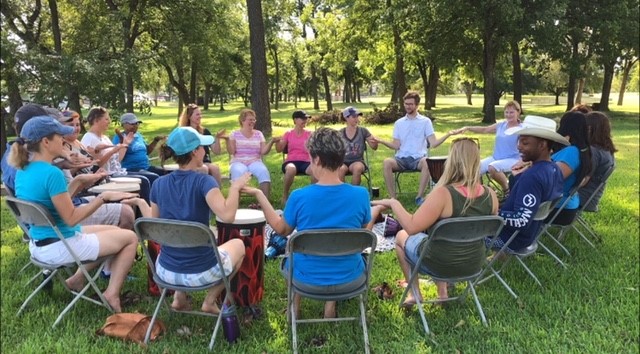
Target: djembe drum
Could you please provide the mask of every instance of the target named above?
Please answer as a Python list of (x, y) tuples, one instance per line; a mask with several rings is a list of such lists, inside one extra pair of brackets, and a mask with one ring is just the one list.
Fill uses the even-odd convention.
[(439, 179), (442, 175), (444, 171), (444, 166), (448, 156), (434, 156), (432, 157), (427, 157), (427, 164), (433, 183), (437, 183)]

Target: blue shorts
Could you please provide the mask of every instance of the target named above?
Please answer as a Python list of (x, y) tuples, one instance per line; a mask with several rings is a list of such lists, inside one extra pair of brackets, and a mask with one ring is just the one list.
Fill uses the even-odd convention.
[(416, 158), (418, 159), (411, 157), (395, 157), (395, 159), (398, 165), (398, 170), (401, 171), (416, 171), (419, 169), (418, 166), (420, 162), (425, 157)]
[(222, 279), (222, 271), (221, 264), (224, 269), (224, 273), (228, 278), (233, 271), (233, 264), (228, 252), (222, 249), (218, 249), (221, 259), (216, 265), (209, 269), (199, 273), (178, 273), (165, 269), (157, 259), (156, 264), (156, 273), (162, 280), (170, 284), (181, 286), (186, 286), (190, 287), (203, 286), (216, 283)]
[[(420, 254), (420, 245), (429, 237), (424, 232), (409, 236), (405, 244), (404, 250), (406, 259), (413, 269), (419, 258)], [(422, 274), (432, 275), (434, 273), (423, 264), (421, 264), (419, 269), (419, 273)]]
[(306, 169), (310, 166), (310, 162), (300, 161), (287, 161), (282, 164), (282, 165), (281, 169), (284, 174), (285, 170), (285, 166), (289, 164), (293, 164), (296, 168), (296, 173), (299, 174), (306, 174)]

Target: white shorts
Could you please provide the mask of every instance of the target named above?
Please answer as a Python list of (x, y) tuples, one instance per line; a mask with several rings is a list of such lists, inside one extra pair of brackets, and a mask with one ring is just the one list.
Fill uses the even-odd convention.
[(496, 160), (491, 156), (481, 160), (480, 168), (480, 173), (483, 174), (488, 172), (489, 165), (497, 170), (503, 172), (509, 172), (512, 166), (521, 159), (515, 158), (511, 158)]
[(268, 169), (263, 162), (264, 161), (256, 161), (247, 166), (243, 163), (239, 162), (235, 162), (230, 165), (230, 180), (232, 181), (238, 178), (242, 175), (247, 172), (251, 172), (252, 175), (256, 177), (259, 183), (270, 182), (270, 174)]
[[(80, 225), (110, 225), (119, 226), (120, 220), (122, 209), (122, 205), (119, 203), (107, 203), (102, 205), (95, 211), (86, 218), (79, 222)], [(96, 198), (93, 196), (88, 196), (86, 197), (82, 197), (90, 201)]]
[[(29, 243), (29, 249), (32, 256), (43, 263), (54, 264), (59, 265), (73, 263), (74, 259), (62, 241), (60, 241), (44, 246), (38, 248), (33, 241)], [(97, 235), (93, 233), (85, 234), (78, 232), (73, 236), (65, 239), (66, 241), (81, 261), (93, 261), (98, 258), (100, 246)]]
[(200, 273), (176, 273), (168, 270), (162, 267), (158, 259), (155, 266), (157, 275), (163, 280), (168, 283), (180, 286), (187, 286), (191, 287), (202, 286), (215, 283), (222, 279), (221, 264), (224, 268), (224, 272), (228, 277), (233, 271), (233, 264), (228, 252), (222, 249), (217, 249), (222, 259), (212, 268)]

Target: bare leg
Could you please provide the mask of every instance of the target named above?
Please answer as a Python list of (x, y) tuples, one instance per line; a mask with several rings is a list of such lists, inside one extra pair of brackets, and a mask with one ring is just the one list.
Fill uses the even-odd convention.
[(388, 194), (390, 198), (396, 198), (395, 182), (394, 177), (394, 171), (398, 169), (397, 161), (393, 158), (385, 158), (383, 162), (383, 174)]
[(339, 177), (342, 182), (346, 181), (345, 180), (345, 177), (349, 169), (344, 163), (339, 169)]
[(352, 175), (351, 184), (354, 185), (360, 185), (361, 183), (361, 176), (364, 171), (365, 167), (363, 163), (358, 161), (359, 162), (355, 162), (349, 166), (349, 171), (350, 171)]
[(263, 182), (259, 184), (259, 188), (263, 193), (266, 197), (268, 199), (269, 199), (270, 193), (270, 189), (271, 183), (269, 182)]
[(305, 174), (310, 176), (310, 183), (313, 184), (317, 183), (317, 180), (313, 174), (311, 170), (311, 169), (310, 165), (305, 171)]
[(283, 185), (283, 195), (282, 202), (283, 206), (285, 205), (288, 198), (289, 192), (297, 171), (295, 165), (291, 164), (287, 164), (285, 167), (285, 171)]
[(448, 298), (447, 282), (436, 281), (437, 291), (438, 295), (438, 299), (443, 300)]
[(135, 221), (135, 213), (132, 207), (126, 204), (122, 204), (120, 216), (118, 227), (128, 230), (133, 230), (133, 225)]
[(324, 313), (323, 317), (326, 318), (336, 318), (336, 301), (326, 301), (324, 305)]
[(429, 184), (431, 177), (430, 179), (430, 174), (427, 163), (426, 162), (426, 158), (422, 158), (419, 163), (418, 167), (420, 170), (420, 177), (419, 188), (417, 197), (423, 197), (425, 193), (427, 185)]
[(181, 291), (175, 291), (173, 297), (173, 301), (171, 305), (171, 309), (178, 311), (191, 311), (192, 309), (186, 293)]
[[(236, 274), (242, 263), (245, 255), (245, 247), (243, 242), (239, 239), (233, 239), (228, 241), (219, 247), (220, 250), (224, 250), (228, 253), (233, 265), (233, 272), (229, 276), (231, 279)], [(209, 289), (202, 305), (201, 309), (202, 311), (214, 314), (218, 314), (220, 310), (216, 302), (220, 294), (224, 288), (224, 283), (222, 282)]]
[[(404, 230), (400, 230), (396, 236), (396, 254), (403, 273), (405, 278), (405, 281), (408, 282), (410, 278), (411, 274), (411, 266), (406, 259), (405, 252), (405, 245), (407, 240), (409, 236)], [(410, 289), (403, 304), (412, 305), (416, 303), (413, 293)], [(416, 277), (411, 285), (415, 287), (419, 292), (419, 286), (418, 277)]]
[(498, 183), (501, 187), (504, 192), (508, 191), (509, 187), (508, 186), (508, 180), (506, 176), (503, 172), (496, 170), (493, 166), (489, 166), (488, 170), (490, 177)]

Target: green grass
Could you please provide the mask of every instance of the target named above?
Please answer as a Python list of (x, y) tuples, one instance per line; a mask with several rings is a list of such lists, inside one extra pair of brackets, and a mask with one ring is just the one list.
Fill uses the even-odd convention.
[[(394, 288), (395, 299), (384, 301), (369, 295), (368, 315), (371, 346), (374, 353), (440, 352), (623, 352), (636, 353), (640, 350), (639, 301), (639, 240), (638, 233), (639, 201), (638, 96), (626, 95), (627, 105), (622, 107), (612, 106), (613, 136), (618, 149), (617, 166), (601, 203), (601, 212), (586, 217), (605, 240), (595, 251), (572, 234), (566, 243), (573, 255), (565, 258), (569, 268), (564, 271), (545, 255), (538, 255), (528, 262), (545, 286), (542, 290), (518, 267), (509, 268), (504, 275), (521, 298), (516, 302), (495, 280), (479, 286), (478, 293), (490, 324), (483, 328), (471, 299), (443, 310), (427, 307), (427, 318), (434, 334), (433, 341), (426, 340), (416, 311), (407, 317), (397, 307), (401, 290), (394, 285), (401, 275), (394, 253), (377, 254), (374, 266), (372, 287), (385, 281)], [(20, 241), (20, 232), (2, 202), (1, 295), (1, 352), (6, 353), (77, 352), (146, 352), (137, 345), (94, 335), (107, 316), (107, 311), (86, 303), (79, 303), (55, 330), (49, 326), (70, 297), (57, 284), (51, 297), (43, 294), (36, 297), (20, 318), (14, 314), (32, 288), (24, 286), (33, 270), (18, 275), (18, 270), (28, 261), (28, 250)], [(291, 338), (283, 312), (286, 302), (285, 285), (275, 262), (268, 262), (265, 271), (265, 295), (262, 305), (265, 317), (242, 327), (242, 341), (229, 346), (220, 334), (215, 348), (216, 352), (263, 353), (290, 352)], [(163, 312), (161, 317), (168, 327), (168, 334), (148, 348), (151, 353), (197, 352), (206, 350), (212, 328), (210, 320), (168, 314)], [(300, 352), (345, 353), (362, 351), (361, 330), (355, 322), (342, 324), (303, 325), (299, 327)], [(481, 97), (474, 97), (474, 106), (465, 106), (463, 96), (438, 97), (435, 127), (437, 134), (465, 125), (477, 125), (481, 117)], [(164, 106), (153, 109), (153, 115), (145, 119), (140, 131), (149, 139), (158, 134), (167, 134), (176, 124), (176, 106)], [(236, 129), (240, 102), (229, 102), (226, 112), (210, 111), (204, 114), (203, 124), (213, 131), (223, 128)], [(272, 202), (279, 208), (282, 189), (279, 154), (272, 152), (266, 159), (273, 178)], [(381, 171), (382, 160), (393, 152), (382, 147), (371, 154), (373, 185), (382, 187), (382, 197), (386, 196)], [(281, 111), (273, 111), (274, 135), (280, 135), (290, 128), (293, 105), (283, 104)], [(146, 265), (138, 261), (131, 272), (139, 279), (125, 283), (125, 289), (146, 294)], [(404, 194), (399, 198), (412, 211), (414, 192), (417, 188), (417, 177), (411, 174), (402, 178)], [(525, 113), (556, 117), (562, 114), (563, 106), (526, 104)], [(148, 298), (125, 310), (151, 314), (156, 300)], [(318, 302), (306, 301), (303, 305), (302, 316), (317, 315), (322, 307)], [(340, 316), (357, 314), (357, 302), (348, 301), (339, 305)], [(390, 138), (392, 126), (369, 126), (375, 136)], [(475, 135), (480, 138), (483, 152), (487, 155), (493, 148), (493, 136)], [(224, 173), (228, 173), (228, 156), (215, 156)], [(193, 334), (188, 337), (178, 336), (176, 329), (186, 325)], [(434, 155), (446, 155), (449, 143), (430, 152)], [(319, 337), (326, 339), (322, 347), (314, 347), (310, 342)], [(357, 106), (366, 112), (371, 110), (367, 99)], [(307, 178), (297, 178), (293, 188), (307, 184)], [(434, 286), (425, 288), (426, 296), (435, 296)], [(301, 107), (313, 113), (310, 103), (301, 103)], [(388, 98), (376, 98), (376, 103), (383, 106)], [(243, 206), (251, 202), (250, 198), (242, 198)]]

